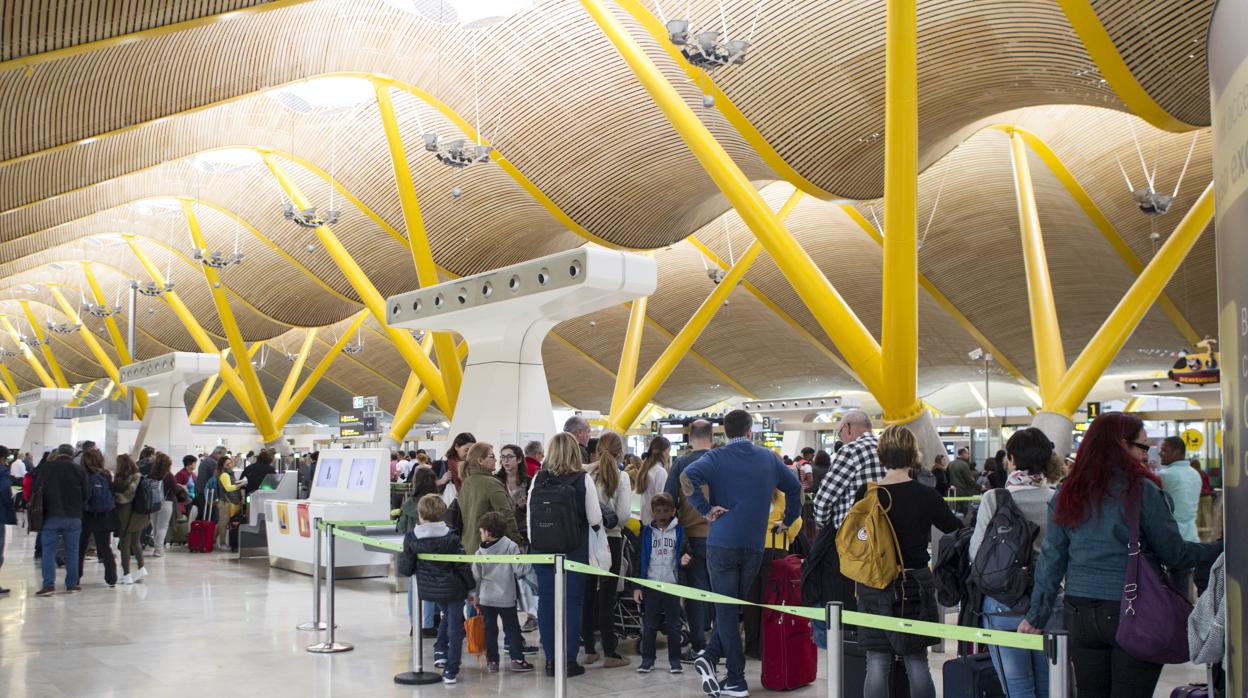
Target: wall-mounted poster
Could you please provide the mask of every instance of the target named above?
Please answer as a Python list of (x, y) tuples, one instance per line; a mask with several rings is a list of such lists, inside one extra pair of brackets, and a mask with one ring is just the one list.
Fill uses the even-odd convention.
[(307, 503), (299, 503), (297, 506), (297, 519), (300, 536), (307, 538), (311, 537), (311, 525), (309, 511), (309, 507)]
[(277, 514), (277, 519), (280, 533), (286, 535), (290, 534), (288, 502), (276, 502)]

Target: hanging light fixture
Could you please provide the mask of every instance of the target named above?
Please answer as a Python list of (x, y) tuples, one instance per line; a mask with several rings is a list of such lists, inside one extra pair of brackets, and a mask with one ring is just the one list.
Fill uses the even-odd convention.
[(355, 343), (348, 343), (343, 346), (341, 351), (345, 354), (354, 355), (361, 353), (364, 348), (361, 330), (357, 330), (357, 338)]
[(73, 324), (60, 324), (48, 319), (46, 326), (49, 331), (59, 334), (71, 334), (77, 332), (82, 327), (81, 323)]
[(142, 282), (135, 280), (131, 280), (131, 287), (135, 289), (142, 295), (149, 297), (160, 297), (174, 290), (174, 283), (167, 281), (162, 285), (157, 285), (154, 281)]
[(217, 251), (210, 253), (204, 248), (195, 248), (193, 251), (193, 258), (202, 264), (211, 268), (220, 270), (230, 266), (240, 264), (246, 254), (236, 250), (231, 254), (227, 254)]
[(338, 222), (340, 213), (339, 211), (332, 209), (327, 210), (324, 215), (318, 215), (316, 207), (312, 207), (305, 209), (297, 209), (291, 201), (287, 200), (283, 203), (284, 217), (302, 227), (314, 229), (326, 225), (332, 225)]
[(427, 133), (423, 135), (426, 150), (434, 154), (437, 159), (444, 164), (456, 168), (464, 168), (473, 164), (489, 162), (491, 158), (492, 146), (480, 144), (474, 144), (464, 139), (458, 139), (446, 144), (441, 144), (437, 133)]

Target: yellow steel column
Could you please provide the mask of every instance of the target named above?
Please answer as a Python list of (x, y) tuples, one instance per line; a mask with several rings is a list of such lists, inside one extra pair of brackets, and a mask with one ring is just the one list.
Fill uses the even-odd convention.
[[(203, 353), (220, 353), (219, 349), (175, 291), (169, 291), (161, 296), (181, 322)], [(227, 364), (223, 363), (220, 370), (222, 379), (254, 424), (256, 423), (256, 413), (250, 402), (247, 390), (237, 372)], [(164, 278), (156, 267), (138, 245), (133, 236), (126, 236), (126, 240), (132, 252), (156, 284), (162, 286), (166, 283)]]
[(52, 377), (43, 367), (29, 347), (29, 346), (22, 342), (20, 333), (15, 329), (8, 316), (0, 316), (0, 322), (14, 340), (20, 350), (46, 388), (54, 388), (58, 386)]
[[(762, 242), (756, 239), (732, 267), (724, 278), (712, 291), (677, 334), (620, 406), (612, 409), (608, 422), (609, 429), (623, 433), (632, 427), (642, 411), (669, 377), (731, 293), (743, 278), (762, 251)], [(786, 220), (804, 193), (796, 188), (777, 214), (779, 221)]]
[(284, 404), (288, 401), (302, 372), (308, 355), (317, 335), (317, 328), (311, 328), (305, 331), (304, 341), (276, 400), (273, 407), (274, 412), (279, 412)]
[[(201, 264), (201, 269), (208, 283), (221, 322), (232, 352), (239, 360), (236, 365), (256, 416), (255, 423), (265, 444), (281, 438), (281, 430), (275, 427), (273, 416), (262, 385), (250, 360), (240, 360), (248, 354), (247, 347), (221, 284), (218, 270), (206, 264)], [(198, 218), (190, 201), (183, 199), (180, 202), (194, 245), (202, 249), (208, 249)]]
[(0, 363), (0, 378), (2, 376), (4, 385), (10, 393), (14, 396), (19, 392), (15, 381), (9, 369), (6, 364)]
[(326, 372), (367, 317), (367, 312), (360, 312), (322, 358), (286, 404), (279, 410), (275, 416), (276, 423), (284, 427)]
[[(403, 212), (408, 242), (413, 258), (418, 280), (421, 287), (436, 285), (439, 281), (437, 270), (432, 254), (395, 112), (389, 83), (375, 79), (374, 84), (381, 119), (388, 145), (395, 177), (395, 181)], [(456, 402), (462, 378), (462, 368), (454, 358), (456, 354), (454, 338), (450, 332), (434, 332), (433, 337), (438, 364), (450, 401)]]
[(20, 300), (19, 302), (30, 325), (35, 338), (41, 342), (40, 348), (58, 388), (68, 388), (69, 385), (60, 366), (55, 357), (48, 338), (31, 308), (28, 301)]
[[(395, 415), (408, 408), (417, 397), (422, 387), (419, 377), (414, 373), (409, 372)], [(427, 333), (421, 342), (421, 348), (427, 356), (431, 353), (433, 347), (432, 342), (432, 333)]]
[[(214, 395), (216, 386), (219, 376), (213, 375), (207, 379), (189, 413), (189, 421), (193, 424), (200, 424), (204, 419), (204, 409), (208, 402), (210, 397)], [(225, 391), (225, 387), (223, 383), (220, 387), (222, 396)]]
[(610, 414), (614, 415), (621, 410), (635, 386), (637, 367), (644, 330), (648, 301), (648, 297), (641, 297), (632, 302), (627, 327), (616, 376), (610, 410)]
[[(431, 361), (420, 349), (417, 342), (409, 332), (389, 327), (386, 323), (386, 311), (385, 300), (359, 265), (327, 226), (322, 225), (315, 228), (318, 238), (378, 323), (385, 331), (391, 342), (434, 396), (434, 400), (448, 416), (453, 415), (454, 405), (450, 400), (438, 370)], [(309, 208), (310, 204), (284, 169), (266, 151), (262, 158), (281, 187), (297, 208)]]
[(94, 387), (97, 382), (93, 380), (85, 384), (81, 384), (74, 387), (74, 398), (65, 406), (70, 407), (77, 407), (81, 402), (89, 393)]
[(875, 395), (882, 395), (881, 354), (879, 345), (807, 253), (767, 206), (754, 186), (653, 62), (600, 0), (582, 0), (582, 4), (610, 40), (724, 195), (765, 248), (821, 326), (840, 350), (866, 387)]
[(1060, 389), (1052, 398), (1045, 396), (1045, 410), (1068, 417), (1072, 416), (1087, 396), (1093, 386), (1121, 349), (1211, 221), (1214, 213), (1213, 184), (1210, 183), (1108, 317), (1061, 380)]
[[(126, 365), (133, 362), (133, 358), (130, 354), (127, 344), (114, 317), (110, 315), (104, 318), (105, 326), (119, 359), (119, 365)], [(96, 305), (107, 306), (108, 302), (93, 272), (91, 263), (87, 261), (82, 261), (81, 266)], [(147, 404), (146, 390), (136, 389), (134, 394), (136, 405), (135, 413), (140, 418), (145, 411)]]
[(1047, 403), (1057, 391), (1066, 368), (1058, 318), (1050, 279), (1046, 253), (1037, 210), (1025, 143), (1019, 133), (1011, 132), (1009, 136), (1016, 188), (1016, 197), (1024, 257), (1033, 344), (1037, 369), (1037, 381), (1042, 399)]
[[(97, 339), (80, 317), (75, 309), (68, 301), (61, 291), (59, 287), (49, 284), (48, 288), (65, 314), (70, 317), (71, 321), (79, 325), (79, 333), (108, 376), (118, 387), (119, 394), (126, 395), (127, 391), (125, 387), (121, 385), (118, 369)], [(135, 408), (136, 416), (141, 418), (142, 412), (136, 403)]]
[[(395, 414), (388, 437), (397, 443), (401, 443), (404, 437), (419, 417), (430, 405), (432, 398), (428, 390), (423, 388), (414, 397), (410, 404), (405, 407), (401, 407)], [(461, 341), (456, 348), (456, 355), (458, 360), (462, 360), (467, 354), (468, 348), (467, 343)]]
[[(194, 424), (201, 424), (207, 419), (220, 403), (227, 391), (227, 386), (223, 383), (216, 387), (206, 399), (198, 414), (192, 410), (190, 421)], [(264, 341), (257, 341), (248, 349), (248, 360), (252, 359), (255, 355), (264, 345)], [(229, 350), (227, 349), (222, 352), (221, 360), (224, 365), (228, 357)], [(208, 379), (212, 381), (219, 380), (220, 373)], [(203, 398), (209, 391), (204, 390), (199, 397)]]
[(905, 423), (915, 418), (925, 409), (917, 397), (918, 323), (917, 192), (918, 164), (917, 23), (916, 0), (888, 0), (886, 14), (885, 157), (885, 197), (881, 339), (883, 363), (882, 377), (883, 393), (878, 395), (886, 420)]
[[(11, 406), (15, 401), (15, 394), (11, 391), (9, 387), (2, 382), (0, 382), (0, 394)], [(7, 371), (7, 366), (4, 370)]]

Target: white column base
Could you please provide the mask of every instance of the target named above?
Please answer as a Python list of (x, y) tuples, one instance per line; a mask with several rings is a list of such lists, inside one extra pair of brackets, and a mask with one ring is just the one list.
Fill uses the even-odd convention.
[(1038, 428), (1045, 433), (1053, 444), (1055, 453), (1063, 457), (1070, 453), (1072, 449), (1074, 428), (1074, 423), (1070, 418), (1060, 414), (1042, 411), (1037, 413), (1033, 419), (1032, 426)]
[(920, 415), (913, 420), (902, 425), (909, 428), (915, 434), (920, 452), (920, 461), (925, 468), (930, 469), (937, 455), (946, 454), (945, 447), (932, 418), (930, 411), (925, 409)]

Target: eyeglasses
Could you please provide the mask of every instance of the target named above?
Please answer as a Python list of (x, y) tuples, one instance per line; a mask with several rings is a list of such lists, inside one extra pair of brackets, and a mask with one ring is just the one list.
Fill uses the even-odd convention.
[(1132, 446), (1146, 452), (1150, 450), (1150, 446), (1148, 444), (1131, 441), (1128, 440), (1127, 443)]
[(499, 458), (503, 460), (515, 460), (516, 458), (514, 455), (510, 454), (504, 454), (499, 457)]

